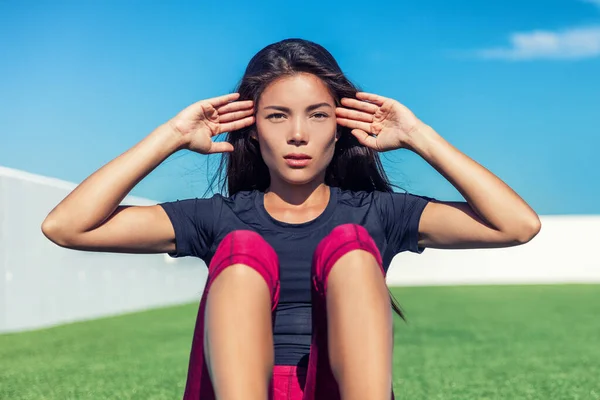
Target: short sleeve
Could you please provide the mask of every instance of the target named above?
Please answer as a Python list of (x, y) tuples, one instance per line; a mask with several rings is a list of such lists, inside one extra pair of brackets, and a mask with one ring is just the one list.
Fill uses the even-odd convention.
[(419, 237), (418, 231), (420, 219), (425, 206), (433, 199), (428, 197), (415, 195), (408, 193), (384, 192), (378, 192), (377, 201), (386, 235), (389, 245), (395, 254), (405, 251), (417, 253), (422, 253), (425, 248), (417, 246)]
[(216, 197), (209, 198), (180, 200), (158, 204), (165, 210), (173, 226), (175, 233), (176, 251), (168, 254), (172, 257), (179, 257), (192, 256), (200, 258), (204, 258), (207, 254), (212, 244), (214, 235), (214, 226), (216, 207), (215, 208)]

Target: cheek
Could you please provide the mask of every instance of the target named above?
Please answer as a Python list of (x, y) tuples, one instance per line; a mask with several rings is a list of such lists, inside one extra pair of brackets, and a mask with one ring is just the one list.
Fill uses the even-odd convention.
[(332, 154), (335, 148), (336, 142), (337, 127), (334, 123), (333, 127), (329, 127), (325, 132), (321, 132), (321, 135), (319, 135), (319, 147), (322, 148), (324, 153), (328, 155)]
[(267, 129), (263, 126), (262, 127), (257, 123), (257, 134), (260, 146), (260, 151), (264, 161), (269, 166), (271, 166), (271, 162), (274, 158), (274, 154), (276, 153), (278, 148), (282, 144), (278, 144), (276, 139), (277, 137), (276, 133), (271, 130)]

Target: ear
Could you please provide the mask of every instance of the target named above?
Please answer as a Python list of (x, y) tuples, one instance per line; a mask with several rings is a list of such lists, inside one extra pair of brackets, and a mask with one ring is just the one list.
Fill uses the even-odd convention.
[(340, 128), (339, 127), (336, 131), (335, 137), (335, 141), (337, 142), (341, 136), (342, 133)]

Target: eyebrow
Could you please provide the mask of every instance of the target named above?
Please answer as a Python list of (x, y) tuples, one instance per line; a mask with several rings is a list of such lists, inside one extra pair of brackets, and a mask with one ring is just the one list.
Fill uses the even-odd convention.
[[(307, 107), (306, 108), (306, 112), (309, 112), (318, 108), (323, 107), (328, 107), (332, 108), (332, 107), (329, 103), (323, 102), (322, 103), (314, 104)], [(266, 109), (272, 109), (289, 113), (291, 113), (291, 109), (287, 107), (274, 105), (272, 106), (267, 106), (263, 108)]]

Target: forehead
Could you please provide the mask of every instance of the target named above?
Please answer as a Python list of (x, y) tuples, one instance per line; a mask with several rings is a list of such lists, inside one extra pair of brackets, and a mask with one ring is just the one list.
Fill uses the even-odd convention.
[(322, 102), (327, 102), (334, 103), (333, 98), (326, 84), (319, 78), (314, 75), (305, 73), (302, 73), (284, 77), (278, 79), (267, 86), (259, 98), (259, 104), (263, 106), (276, 104), (281, 105), (301, 105), (314, 104)]

